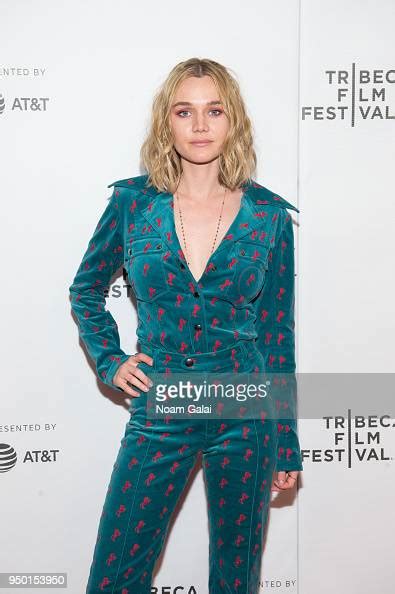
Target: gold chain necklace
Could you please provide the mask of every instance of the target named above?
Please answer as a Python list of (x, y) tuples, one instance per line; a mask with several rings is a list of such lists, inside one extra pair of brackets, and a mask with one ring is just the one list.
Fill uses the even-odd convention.
[[(190, 266), (190, 262), (187, 256), (188, 253), (187, 248), (184, 229), (181, 210), (179, 198), (178, 191), (174, 193), (177, 199), (178, 209), (180, 216), (180, 220), (183, 239), (186, 254), (186, 258), (188, 266)], [(217, 240), (218, 232), (222, 218), (223, 209), (227, 188), (225, 188), (221, 209), (217, 225), (217, 228), (210, 255), (213, 253), (216, 240)]]

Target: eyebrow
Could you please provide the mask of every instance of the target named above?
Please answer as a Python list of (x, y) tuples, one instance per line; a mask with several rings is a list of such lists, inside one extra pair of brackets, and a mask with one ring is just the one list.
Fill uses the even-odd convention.
[[(194, 105), (190, 102), (186, 101), (178, 101), (172, 105), (173, 108), (181, 105), (186, 106), (190, 106)], [(222, 104), (222, 102), (218, 100), (213, 100), (208, 102), (207, 101), (206, 105), (218, 105)]]

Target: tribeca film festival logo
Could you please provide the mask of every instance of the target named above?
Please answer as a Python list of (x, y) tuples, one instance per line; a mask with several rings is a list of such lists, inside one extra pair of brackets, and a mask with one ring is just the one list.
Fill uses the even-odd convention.
[(393, 457), (389, 456), (382, 442), (384, 433), (388, 433), (395, 425), (394, 421), (390, 415), (353, 415), (349, 408), (347, 416), (323, 416), (324, 428), (331, 433), (333, 448), (315, 449), (308, 451), (304, 450), (303, 455), (304, 460), (310, 458), (311, 462), (323, 462), (346, 463), (349, 469), (355, 463), (379, 463), (392, 461)]
[(356, 122), (366, 120), (388, 120), (395, 119), (395, 115), (392, 114), (392, 101), (388, 97), (388, 91), (393, 88), (395, 81), (395, 70), (357, 68), (355, 63), (351, 63), (351, 69), (325, 70), (324, 74), (332, 94), (333, 104), (315, 105), (308, 105), (302, 106), (302, 120), (340, 120), (350, 122), (351, 127), (355, 126)]

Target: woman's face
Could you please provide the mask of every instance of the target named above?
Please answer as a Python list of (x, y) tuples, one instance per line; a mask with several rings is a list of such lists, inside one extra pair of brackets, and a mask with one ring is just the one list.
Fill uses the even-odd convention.
[(212, 78), (206, 75), (202, 78), (190, 77), (181, 82), (176, 92), (170, 111), (170, 124), (173, 134), (175, 148), (182, 158), (194, 163), (207, 163), (218, 157), (220, 153), (229, 128), (229, 122)]

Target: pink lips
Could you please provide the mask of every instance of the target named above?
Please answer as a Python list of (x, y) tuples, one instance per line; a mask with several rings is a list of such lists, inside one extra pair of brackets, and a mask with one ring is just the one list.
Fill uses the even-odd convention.
[(195, 146), (202, 147), (207, 145), (212, 141), (195, 141), (190, 143), (194, 145)]

